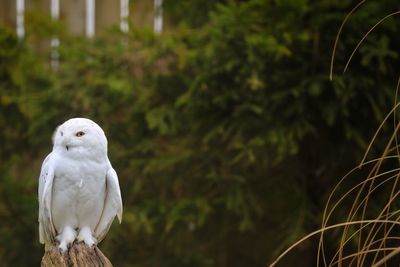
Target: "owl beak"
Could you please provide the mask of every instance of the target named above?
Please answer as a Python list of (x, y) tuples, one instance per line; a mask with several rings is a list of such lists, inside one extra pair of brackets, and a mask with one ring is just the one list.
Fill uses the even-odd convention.
[(65, 147), (67, 151), (69, 150), (72, 144), (71, 145), (71, 140), (70, 139), (66, 139), (64, 142)]

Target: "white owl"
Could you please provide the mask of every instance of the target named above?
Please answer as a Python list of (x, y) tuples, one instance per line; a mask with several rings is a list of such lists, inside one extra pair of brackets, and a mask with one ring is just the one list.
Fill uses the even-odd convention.
[(41, 243), (51, 244), (58, 240), (60, 251), (65, 252), (75, 240), (82, 241), (89, 246), (95, 245), (105, 237), (116, 214), (121, 223), (122, 213), (122, 201), (117, 174), (111, 165), (107, 155), (107, 140), (103, 131), (95, 122), (84, 118), (74, 118), (65, 122), (57, 128), (53, 136), (53, 149), (43, 162), (39, 182), (39, 234)]

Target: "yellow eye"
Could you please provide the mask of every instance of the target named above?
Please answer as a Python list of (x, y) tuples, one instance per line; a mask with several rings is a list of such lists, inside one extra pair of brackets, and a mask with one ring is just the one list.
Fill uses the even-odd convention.
[(77, 132), (75, 135), (78, 137), (83, 137), (81, 136), (85, 135), (85, 133), (81, 131)]

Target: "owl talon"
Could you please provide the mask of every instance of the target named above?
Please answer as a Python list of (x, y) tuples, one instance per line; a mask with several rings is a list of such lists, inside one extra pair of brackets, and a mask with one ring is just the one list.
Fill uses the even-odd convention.
[(67, 243), (63, 243), (59, 245), (58, 249), (61, 254), (65, 254), (63, 253), (67, 252), (68, 248), (66, 244)]
[(56, 236), (56, 240), (60, 242), (59, 248), (60, 252), (64, 253), (65, 252), (69, 249), (67, 248), (70, 247), (74, 241), (76, 237), (76, 231), (72, 228), (68, 226), (66, 226), (63, 230), (60, 235)]
[(79, 234), (77, 238), (79, 242), (83, 241), (87, 246), (92, 247), (97, 243), (97, 242), (96, 238), (93, 237), (92, 232), (90, 228), (91, 227), (84, 227), (80, 230)]

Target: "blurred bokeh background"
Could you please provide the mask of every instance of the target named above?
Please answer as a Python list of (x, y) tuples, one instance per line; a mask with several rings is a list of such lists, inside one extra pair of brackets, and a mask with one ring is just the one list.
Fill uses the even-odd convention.
[[(345, 173), (359, 162), (375, 130), (393, 105), (398, 72), (399, 23), (396, 17), (384, 21), (365, 41), (357, 51), (346, 73), (342, 73), (346, 61), (357, 43), (376, 22), (398, 8), (398, 0), (369, 1), (350, 17), (338, 42), (333, 81), (329, 81), (329, 67), (337, 31), (346, 15), (358, 1), (338, 0), (129, 0), (80, 0), (58, 1), (22, 0), (0, 0), (0, 266), (38, 266), (44, 250), (38, 239), (37, 205), (37, 185), (41, 162), (52, 148), (51, 137), (55, 128), (68, 118), (80, 116), (93, 119), (104, 129), (109, 140), (109, 156), (119, 175), (124, 205), (123, 223), (115, 223), (100, 247), (116, 267), (265, 266), (285, 248), (299, 238), (320, 226), (324, 204), (333, 187)], [(314, 266), (317, 242), (311, 240), (302, 245), (282, 262), (282, 266)], [(373, 151), (385, 143), (378, 141)]]

